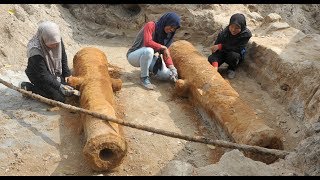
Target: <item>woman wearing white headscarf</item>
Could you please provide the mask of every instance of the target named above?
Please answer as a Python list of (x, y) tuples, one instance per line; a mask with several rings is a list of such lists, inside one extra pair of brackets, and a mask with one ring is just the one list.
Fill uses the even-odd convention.
[(68, 65), (67, 61), (67, 57), (60, 33), (58, 25), (54, 23), (49, 21), (45, 21), (40, 24), (37, 32), (29, 42), (27, 46), (27, 50), (28, 64), (25, 72), (29, 78), (30, 82), (21, 82), (21, 88), (27, 90), (45, 97), (51, 99), (63, 102), (65, 101), (65, 96), (71, 96), (73, 88), (67, 85), (66, 80), (71, 74)]

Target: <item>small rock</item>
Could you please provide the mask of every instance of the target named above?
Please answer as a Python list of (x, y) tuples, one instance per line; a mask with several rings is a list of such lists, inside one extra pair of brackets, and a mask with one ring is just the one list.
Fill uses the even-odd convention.
[(254, 20), (258, 21), (262, 21), (264, 19), (260, 14), (256, 12), (253, 12), (248, 15), (254, 19)]
[(272, 31), (274, 31), (283, 29), (290, 28), (290, 25), (288, 23), (284, 22), (276, 22), (272, 23), (269, 30)]
[(280, 15), (275, 13), (271, 13), (264, 18), (264, 19), (266, 23), (270, 23), (280, 21), (282, 19)]
[(203, 90), (201, 89), (197, 89), (197, 91), (202, 97), (203, 93)]
[(213, 150), (216, 148), (215, 146), (207, 144), (209, 145), (206, 146)]

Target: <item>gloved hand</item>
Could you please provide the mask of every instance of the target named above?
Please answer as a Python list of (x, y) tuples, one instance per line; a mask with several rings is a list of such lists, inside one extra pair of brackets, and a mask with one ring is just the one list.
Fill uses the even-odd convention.
[(177, 79), (178, 81), (178, 76), (177, 69), (174, 67), (170, 68), (171, 73), (170, 78), (170, 79), (175, 82)]
[(63, 94), (66, 96), (71, 96), (73, 93), (74, 88), (70, 86), (61, 84), (60, 86), (60, 90), (62, 93)]

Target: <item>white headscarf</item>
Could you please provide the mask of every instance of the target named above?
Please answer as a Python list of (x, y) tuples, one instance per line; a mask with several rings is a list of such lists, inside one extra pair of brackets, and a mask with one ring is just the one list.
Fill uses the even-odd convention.
[[(60, 31), (58, 25), (54, 23), (49, 21), (45, 21), (40, 24), (37, 32), (29, 42), (27, 46), (27, 57), (29, 58), (35, 55), (41, 55), (45, 60), (50, 73), (56, 76), (60, 76), (62, 73), (62, 66), (61, 57), (62, 59), (61, 38)], [(46, 46), (46, 44), (51, 45), (49, 44), (54, 44), (58, 42), (58, 46), (52, 49)]]

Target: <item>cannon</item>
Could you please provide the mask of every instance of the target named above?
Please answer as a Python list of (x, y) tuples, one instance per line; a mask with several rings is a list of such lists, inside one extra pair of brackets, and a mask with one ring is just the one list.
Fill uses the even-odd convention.
[[(108, 61), (104, 52), (96, 48), (90, 47), (86, 47), (77, 52), (73, 59), (73, 76), (68, 79), (68, 83), (80, 91), (80, 106), (85, 109), (110, 116), (108, 117), (116, 118), (115, 105), (115, 101), (113, 92), (121, 89), (122, 81), (119, 79), (114, 79), (110, 77), (108, 70)], [(122, 126), (115, 123), (95, 118), (89, 115), (81, 114), (81, 118), (86, 139), (86, 142), (83, 151), (84, 156), (86, 160), (92, 168), (97, 171), (104, 171), (112, 169), (118, 166), (122, 161), (127, 152), (127, 145), (125, 140), (123, 137), (123, 133)]]
[[(180, 40), (173, 43), (170, 47), (170, 53), (180, 78), (175, 84), (175, 90), (178, 95), (190, 97), (191, 101), (196, 105), (202, 107), (209, 116), (212, 121), (216, 121), (219, 126), (225, 131), (229, 138), (237, 143), (263, 147), (273, 149), (283, 149), (283, 144), (279, 133), (265, 124), (264, 121), (257, 116), (252, 108), (243, 102), (236, 91), (232, 87), (219, 73), (216, 69), (208, 63), (207, 58), (202, 55), (190, 42), (184, 40)], [(244, 152), (247, 157), (267, 163), (271, 163), (278, 159), (275, 156), (269, 155), (261, 155), (254, 153)]]

